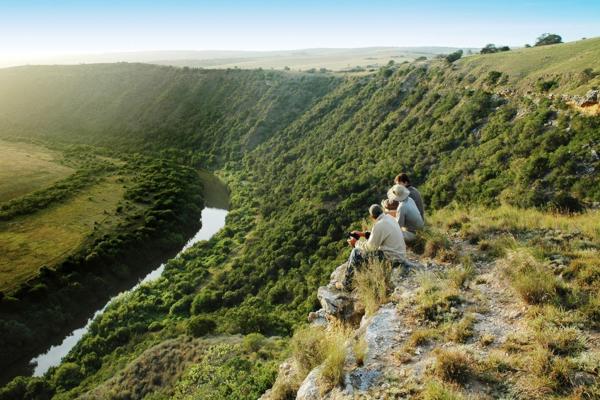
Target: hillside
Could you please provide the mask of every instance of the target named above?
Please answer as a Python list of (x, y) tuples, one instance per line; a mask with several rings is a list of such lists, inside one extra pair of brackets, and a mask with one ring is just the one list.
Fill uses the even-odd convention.
[[(469, 256), (483, 279), (506, 290), (515, 290), (514, 271), (525, 271), (534, 283), (544, 281), (547, 293), (517, 306), (524, 307), (514, 318), (519, 333), (526, 336), (533, 325), (541, 338), (556, 334), (558, 344), (541, 341), (532, 347), (518, 341), (513, 350), (523, 354), (516, 371), (507, 367), (512, 361), (497, 361), (497, 374), (487, 382), (495, 393), (531, 399), (516, 383), (529, 373), (541, 378), (554, 371), (558, 384), (539, 383), (537, 393), (553, 398), (593, 398), (599, 390), (588, 380), (576, 380), (574, 376), (597, 376), (598, 283), (598, 227), (581, 221), (597, 221), (597, 212), (559, 219), (552, 213), (597, 207), (600, 197), (599, 176), (600, 117), (581, 114), (534, 84), (527, 96), (501, 94), (483, 82), (490, 73), (485, 68), (503, 69), (498, 57), (514, 57), (509, 52), (488, 60), (480, 55), (451, 66), (441, 60), (383, 67), (374, 75), (347, 78), (311, 77), (254, 71), (198, 71), (131, 65), (67, 67), (75, 76), (72, 88), (49, 97), (24, 98), (19, 84), (12, 84), (10, 102), (21, 104), (0, 115), (3, 132), (51, 134), (66, 140), (111, 144), (109, 138), (127, 136), (125, 143), (144, 143), (147, 150), (156, 145), (194, 151), (199, 143), (232, 190), (231, 208), (225, 228), (208, 242), (202, 242), (169, 263), (162, 278), (113, 303), (63, 362), (43, 378), (18, 379), (5, 388), (2, 396), (36, 390), (36, 398), (95, 398), (164, 398), (249, 399), (258, 397), (275, 382), (278, 363), (290, 354), (275, 336), (288, 337), (303, 326), (307, 314), (318, 309), (317, 288), (327, 283), (330, 274), (348, 255), (345, 232), (362, 225), (369, 204), (380, 201), (396, 173), (407, 170), (421, 190), (432, 213), (430, 228), (413, 249), (415, 260), (436, 262), (435, 271), (464, 267)], [(131, 112), (125, 112), (105, 98), (106, 109), (69, 100), (74, 93), (97, 93), (89, 87), (95, 68), (117, 74), (104, 82), (119, 81), (110, 91), (117, 100), (126, 79), (140, 80), (138, 70), (175, 77), (180, 86), (169, 84), (169, 97), (137, 98), (134, 103), (118, 103)], [(458, 392), (452, 398), (476, 393), (469, 380), (444, 380), (442, 375), (427, 375), (411, 388), (411, 395), (440, 399), (443, 391)], [(562, 46), (522, 50), (524, 70), (553, 69), (544, 59)], [(562, 70), (555, 94), (579, 93), (590, 85), (572, 79), (571, 71)], [(226, 93), (210, 80), (230, 76), (263, 95), (249, 100), (242, 87)], [(449, 328), (475, 310), (459, 308), (450, 317), (447, 298), (432, 293)], [(194, 102), (186, 102), (188, 89), (181, 81), (187, 76), (202, 76)], [(506, 249), (523, 248), (532, 255), (530, 266), (512, 261)], [(80, 110), (94, 114), (101, 128), (78, 129)], [(297, 98), (285, 93), (290, 87), (307, 94), (293, 113), (278, 113)], [(485, 315), (484, 302), (473, 289), (463, 297)], [(427, 339), (429, 350), (446, 345), (445, 330)], [(224, 116), (216, 119), (200, 117), (213, 106)], [(508, 264), (506, 275), (491, 273), (496, 264)], [(35, 118), (25, 119), (24, 110), (31, 101)], [(49, 119), (40, 110), (57, 110), (59, 104), (65, 107)], [(527, 361), (539, 355), (535, 370), (527, 370)], [(280, 392), (282, 398), (293, 398), (294, 386)], [(436, 397), (427, 393), (429, 386), (442, 385)], [(23, 86), (26, 68), (7, 72), (20, 75)], [(267, 75), (276, 81), (272, 89), (265, 89)], [(36, 87), (52, 87), (41, 77)], [(551, 238), (571, 235), (564, 244)], [(252, 107), (242, 113), (241, 98)], [(54, 68), (46, 67), (43, 76), (52, 76)], [(561, 256), (558, 270), (549, 264)], [(595, 40), (583, 42), (594, 52)], [(390, 380), (386, 384), (399, 388), (398, 381)], [(419, 328), (442, 329), (439, 324)], [(496, 362), (482, 354), (483, 362)], [(148, 89), (135, 95), (155, 93)], [(522, 81), (515, 80), (515, 92)]]

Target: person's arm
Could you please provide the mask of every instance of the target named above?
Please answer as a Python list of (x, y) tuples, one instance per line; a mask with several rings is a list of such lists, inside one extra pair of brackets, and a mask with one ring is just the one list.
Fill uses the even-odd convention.
[(396, 220), (398, 221), (400, 227), (404, 227), (405, 225), (405, 213), (406, 211), (403, 206), (404, 203), (401, 202), (399, 205), (397, 212)]
[(364, 241), (358, 241), (355, 246), (361, 249), (368, 252), (378, 250), (383, 240), (383, 233), (380, 228), (375, 225), (373, 228), (368, 240)]

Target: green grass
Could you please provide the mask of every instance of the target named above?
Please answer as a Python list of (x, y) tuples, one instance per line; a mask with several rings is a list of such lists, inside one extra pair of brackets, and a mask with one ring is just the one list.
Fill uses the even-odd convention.
[(16, 198), (49, 186), (73, 173), (73, 169), (59, 163), (60, 153), (32, 144), (20, 142), (11, 142), (0, 140), (0, 203)]
[(122, 198), (125, 190), (122, 183), (117, 182), (118, 177), (114, 176), (102, 182), (87, 189), (63, 203), (55, 205), (31, 215), (16, 218), (10, 221), (0, 223), (0, 254), (4, 254), (0, 261), (0, 290), (9, 292), (17, 288), (19, 284), (36, 275), (38, 271), (42, 266), (46, 265), (51, 267), (63, 259), (81, 244), (94, 231), (95, 223), (100, 223), (104, 226), (111, 223), (118, 203)]
[(522, 90), (534, 89), (538, 80), (545, 80), (551, 77), (559, 77), (559, 87), (551, 91), (555, 93), (567, 93), (582, 94), (591, 87), (600, 84), (600, 75), (584, 83), (579, 76), (583, 70), (590, 67), (595, 68), (595, 72), (600, 72), (600, 38), (594, 38), (569, 43), (554, 45), (513, 50), (499, 53), (466, 57), (457, 63), (459, 73), (468, 73), (477, 77), (476, 85), (483, 85), (489, 71), (497, 71), (508, 75), (508, 81), (506, 85)]

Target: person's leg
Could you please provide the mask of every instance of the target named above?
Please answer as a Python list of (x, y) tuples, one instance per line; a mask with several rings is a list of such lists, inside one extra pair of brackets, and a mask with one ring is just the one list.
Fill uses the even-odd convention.
[(403, 233), (404, 240), (406, 243), (414, 241), (416, 238), (416, 234), (407, 230), (406, 231), (403, 227), (402, 229), (402, 233)]
[(342, 283), (344, 288), (350, 288), (354, 274), (354, 271), (359, 268), (361, 264), (365, 261), (365, 259), (360, 249), (355, 247), (351, 252), (349, 258), (348, 262), (344, 276), (344, 280)]

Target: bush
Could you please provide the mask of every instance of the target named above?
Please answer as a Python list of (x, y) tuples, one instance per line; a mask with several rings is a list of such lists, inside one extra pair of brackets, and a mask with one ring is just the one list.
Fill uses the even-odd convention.
[(57, 389), (65, 391), (74, 387), (78, 385), (82, 379), (83, 375), (79, 366), (75, 363), (67, 362), (60, 365), (56, 370), (53, 375), (54, 383)]
[(557, 34), (545, 33), (538, 37), (536, 41), (535, 46), (541, 46), (555, 44), (562, 43), (562, 37)]
[(216, 328), (216, 324), (211, 318), (204, 316), (196, 316), (191, 318), (188, 322), (187, 329), (192, 336), (199, 337), (212, 333)]
[(463, 53), (462, 49), (460, 49), (446, 56), (445, 58), (448, 63), (452, 63), (458, 60), (462, 57)]

